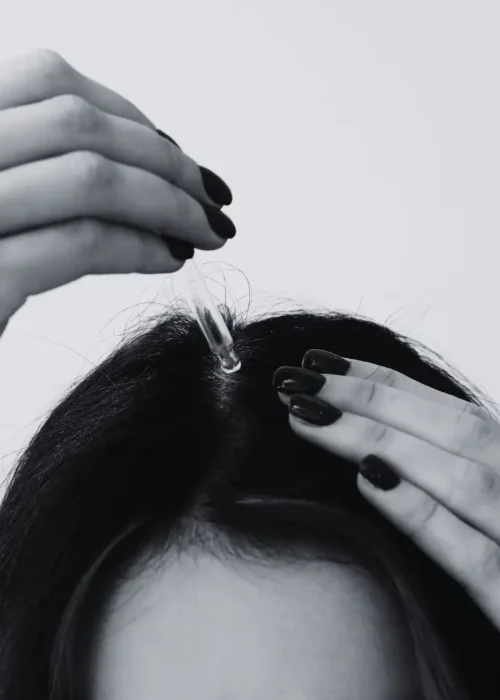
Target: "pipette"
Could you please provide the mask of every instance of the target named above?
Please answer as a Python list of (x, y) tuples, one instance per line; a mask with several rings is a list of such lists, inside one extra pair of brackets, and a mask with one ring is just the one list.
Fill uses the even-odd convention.
[(241, 367), (241, 362), (234, 351), (232, 338), (228, 328), (214, 300), (194, 259), (188, 259), (180, 271), (185, 287), (186, 295), (189, 305), (193, 312), (212, 352), (218, 357), (223, 371), (228, 374), (238, 371)]

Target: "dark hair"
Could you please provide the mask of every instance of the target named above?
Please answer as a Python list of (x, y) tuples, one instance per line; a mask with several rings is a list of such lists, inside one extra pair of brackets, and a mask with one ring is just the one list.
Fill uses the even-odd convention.
[(225, 307), (224, 313), (243, 367), (233, 375), (223, 374), (191, 315), (174, 309), (125, 342), (67, 394), (34, 436), (14, 470), (0, 509), (0, 700), (83, 700), (87, 698), (86, 673), (91, 652), (92, 632), (109, 594), (139, 561), (143, 567), (171, 548), (199, 547), (212, 553), (266, 560), (321, 560), (366, 566), (395, 595), (412, 636), (426, 700), (485, 700), (499, 684), (500, 634), (460, 587), (360, 495), (356, 485), (357, 465), (311, 445), (291, 432), (287, 411), (271, 384), (273, 372), (281, 365), (299, 365), (307, 349), (319, 348), (395, 369), (430, 387), (487, 408), (485, 404), (423, 352), (424, 347), (370, 320), (330, 311), (275, 313), (244, 321)]

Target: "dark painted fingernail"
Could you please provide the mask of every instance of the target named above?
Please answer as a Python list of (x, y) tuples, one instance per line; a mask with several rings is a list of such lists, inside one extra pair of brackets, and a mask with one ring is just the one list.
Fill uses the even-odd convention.
[(222, 206), (232, 204), (233, 198), (231, 191), (225, 182), (217, 175), (212, 171), (205, 167), (199, 165), (205, 190), (209, 197), (218, 204)]
[(180, 149), (182, 150), (180, 146), (169, 136), (165, 133), (159, 129), (156, 129), (157, 133), (164, 138), (165, 138), (168, 140)]
[(283, 366), (274, 371), (272, 383), (274, 388), (283, 393), (288, 394), (300, 393), (315, 394), (322, 388), (326, 381), (324, 376), (315, 372), (294, 367)]
[(236, 229), (234, 224), (230, 218), (216, 208), (210, 205), (201, 205), (204, 210), (210, 225), (210, 226), (216, 234), (225, 239), (232, 238), (236, 235)]
[(163, 238), (168, 247), (172, 255), (177, 259), (183, 261), (192, 258), (194, 255), (194, 246), (185, 242), (170, 238)]
[(290, 399), (289, 406), (289, 410), (291, 414), (307, 422), (320, 426), (324, 426), (332, 424), (342, 416), (342, 412), (338, 409), (330, 404), (320, 399), (303, 394), (299, 394), (294, 396)]
[(333, 353), (318, 349), (311, 349), (306, 352), (301, 363), (303, 368), (326, 374), (345, 375), (351, 366), (350, 362), (344, 358)]
[(369, 481), (375, 487), (385, 491), (391, 490), (400, 484), (400, 479), (398, 476), (384, 460), (374, 455), (369, 455), (360, 463), (359, 471), (363, 477)]

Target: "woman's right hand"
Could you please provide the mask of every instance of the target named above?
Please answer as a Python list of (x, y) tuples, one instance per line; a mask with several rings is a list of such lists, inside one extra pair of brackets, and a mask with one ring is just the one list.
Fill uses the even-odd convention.
[(0, 334), (15, 311), (21, 307), (29, 296), (55, 288), (88, 274), (145, 273), (171, 273), (181, 268), (194, 249), (213, 250), (221, 248), (227, 238), (235, 235), (234, 224), (219, 210), (224, 202), (216, 202), (207, 195), (203, 179), (211, 172), (201, 168), (178, 147), (158, 134), (153, 123), (132, 104), (117, 93), (79, 73), (55, 52), (41, 48), (0, 65)]

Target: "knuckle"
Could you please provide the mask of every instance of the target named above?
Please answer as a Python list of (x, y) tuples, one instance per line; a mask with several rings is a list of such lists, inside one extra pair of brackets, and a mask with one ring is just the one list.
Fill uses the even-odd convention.
[(90, 262), (94, 259), (102, 245), (105, 227), (104, 223), (96, 219), (87, 217), (79, 220), (73, 224), (74, 228), (73, 232), (78, 250), (83, 259)]
[(78, 95), (74, 94), (66, 94), (55, 98), (55, 110), (58, 127), (62, 129), (66, 132), (75, 133), (88, 132), (92, 133), (100, 129), (103, 123), (102, 114), (97, 108)]
[(390, 400), (392, 392), (386, 392), (386, 386), (377, 382), (365, 381), (358, 386), (359, 393), (357, 397), (358, 401), (360, 401), (362, 406), (367, 408), (380, 406), (387, 403), (388, 400)]
[(376, 382), (392, 388), (398, 383), (398, 373), (394, 369), (385, 367), (380, 365), (376, 367), (375, 371), (371, 371), (369, 375), (365, 377), (367, 380)]
[(58, 87), (67, 82), (73, 71), (69, 63), (57, 52), (51, 49), (44, 48), (34, 49), (31, 56), (35, 67), (37, 78), (50, 86)]
[(363, 381), (358, 384), (355, 394), (356, 402), (364, 407), (368, 407), (373, 404), (376, 398), (377, 390), (377, 386), (375, 382), (367, 381)]
[(465, 409), (459, 413), (455, 426), (455, 430), (454, 441), (462, 448), (472, 447), (476, 448), (485, 448), (491, 445), (493, 441), (498, 439), (498, 429), (493, 422), (489, 422), (474, 415), (467, 406)]
[(457, 467), (451, 480), (452, 484), (451, 489), (447, 499), (452, 507), (459, 509), (466, 505), (469, 509), (476, 504), (479, 511), (487, 502), (495, 501), (497, 503), (500, 498), (500, 479), (492, 470), (478, 463), (469, 460), (459, 459)]
[(495, 424), (478, 417), (472, 416), (473, 424), (472, 432), (474, 444), (478, 445), (481, 448), (489, 447), (494, 441), (498, 440), (498, 429)]
[(432, 531), (433, 524), (442, 506), (437, 500), (426, 496), (422, 501), (419, 502), (414, 511), (409, 518), (412, 525), (409, 529), (409, 535), (418, 542), (424, 541), (428, 532)]
[(383, 380), (384, 385), (390, 388), (396, 388), (398, 384), (399, 380), (399, 376), (398, 372), (392, 369), (386, 369), (386, 373)]
[(469, 584), (465, 581), (465, 587), (471, 586), (475, 594), (477, 588), (480, 594), (487, 595), (489, 591), (493, 590), (498, 591), (498, 582), (500, 575), (500, 547), (495, 543), (485, 537), (484, 548), (478, 552), (477, 558), (477, 562), (472, 562), (470, 567), (468, 567), (468, 571), (475, 571)]
[(377, 366), (375, 370), (371, 372), (369, 376), (365, 378), (370, 381), (374, 381), (385, 386), (392, 388), (397, 384), (398, 380), (398, 373), (393, 369), (382, 366)]
[(185, 176), (186, 178), (189, 174), (186, 168), (187, 160), (180, 149), (167, 142), (167, 145), (170, 147), (168, 156), (173, 176), (172, 181), (174, 184), (182, 181)]
[(388, 425), (374, 421), (370, 429), (369, 443), (378, 446), (376, 447), (384, 446), (384, 447), (388, 446), (391, 440), (392, 430)]
[(116, 179), (116, 169), (112, 162), (100, 154), (89, 151), (79, 151), (72, 154), (73, 158), (73, 173), (83, 191), (89, 193), (94, 196), (103, 191), (109, 192)]
[(468, 403), (466, 409), (472, 416), (488, 420), (489, 418), (487, 414), (483, 408), (473, 403)]

